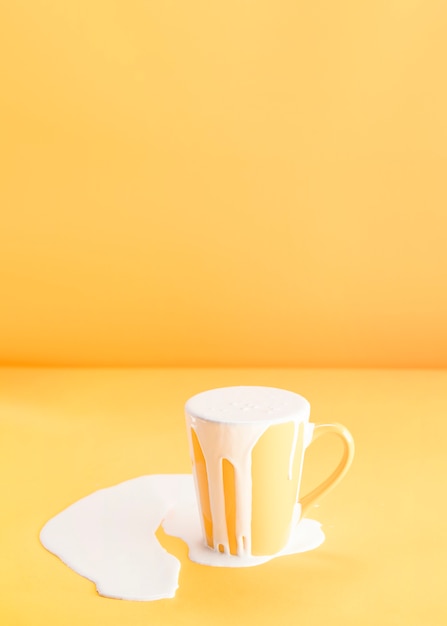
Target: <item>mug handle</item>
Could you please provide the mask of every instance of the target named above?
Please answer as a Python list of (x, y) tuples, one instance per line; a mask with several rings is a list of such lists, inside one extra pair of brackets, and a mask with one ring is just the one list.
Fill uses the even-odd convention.
[(353, 458), (355, 449), (353, 437), (346, 427), (337, 423), (332, 424), (319, 424), (315, 425), (311, 443), (323, 435), (328, 434), (335, 434), (341, 439), (344, 445), (342, 457), (335, 470), (319, 485), (302, 498), (300, 499), (301, 509), (301, 517), (306, 510), (320, 497), (331, 489), (340, 482), (350, 468)]

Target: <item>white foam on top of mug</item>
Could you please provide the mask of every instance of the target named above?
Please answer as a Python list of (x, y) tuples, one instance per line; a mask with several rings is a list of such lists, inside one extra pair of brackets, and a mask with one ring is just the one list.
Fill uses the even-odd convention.
[(305, 398), (293, 392), (277, 388), (258, 386), (234, 386), (214, 389), (202, 392), (189, 399), (186, 404), (186, 412), (197, 417), (211, 421), (230, 423), (264, 422), (269, 424), (294, 419), (308, 420), (310, 412), (310, 404)]
[(237, 557), (219, 553), (204, 546), (192, 476), (188, 474), (142, 476), (95, 492), (73, 504), (50, 520), (41, 531), (40, 537), (42, 544), (75, 571), (94, 582), (100, 595), (113, 598), (144, 601), (174, 597), (178, 584), (180, 561), (163, 548), (154, 534), (161, 523), (167, 534), (181, 538), (188, 544), (190, 560), (201, 564), (222, 567), (247, 567), (261, 564), (273, 558), (311, 550), (319, 546), (325, 540), (320, 524), (314, 520), (304, 519), (296, 526), (286, 547), (279, 553), (271, 557)]
[[(238, 557), (251, 556), (252, 492), (252, 451), (258, 441), (268, 428), (279, 423), (292, 422), (294, 426), (294, 436), (290, 443), (288, 471), (286, 479), (291, 480), (295, 455), (303, 458), (305, 447), (309, 444), (314, 426), (308, 423), (310, 408), (308, 401), (300, 395), (282, 389), (254, 386), (241, 386), (214, 389), (200, 393), (187, 401), (185, 408), (190, 443), (191, 457), (194, 458), (190, 429), (195, 432), (205, 459), (213, 530), (213, 543), (215, 551), (221, 549), (227, 555), (230, 551), (226, 517), (222, 459), (228, 460), (234, 467), (236, 486), (236, 512), (235, 531)], [(301, 474), (301, 462), (299, 470), (298, 480)], [(199, 486), (197, 481), (196, 489), (199, 493)], [(193, 469), (195, 478), (195, 463)]]

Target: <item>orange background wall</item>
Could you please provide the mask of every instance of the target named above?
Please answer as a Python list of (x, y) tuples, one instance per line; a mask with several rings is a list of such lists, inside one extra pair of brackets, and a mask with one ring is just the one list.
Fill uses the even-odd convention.
[(0, 247), (0, 360), (1, 364), (85, 365), (189, 365), (447, 366), (447, 4), (439, 0), (340, 1), (256, 0), (198, 1), (32, 0), (2, 3), (0, 22), (1, 124)]

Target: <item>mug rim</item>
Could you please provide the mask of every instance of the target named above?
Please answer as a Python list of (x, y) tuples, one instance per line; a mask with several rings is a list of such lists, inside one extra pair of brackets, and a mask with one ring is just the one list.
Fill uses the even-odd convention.
[[(273, 424), (291, 421), (309, 421), (310, 413), (310, 404), (308, 400), (298, 393), (283, 388), (258, 385), (239, 385), (213, 388), (198, 393), (188, 399), (185, 404), (185, 412), (187, 416), (209, 422), (224, 424)], [(260, 402), (270, 400), (266, 405), (259, 404), (261, 393), (263, 397)], [(281, 399), (283, 401), (276, 406), (271, 406)], [(258, 403), (250, 405), (250, 400)], [(285, 399), (292, 400), (288, 404)]]

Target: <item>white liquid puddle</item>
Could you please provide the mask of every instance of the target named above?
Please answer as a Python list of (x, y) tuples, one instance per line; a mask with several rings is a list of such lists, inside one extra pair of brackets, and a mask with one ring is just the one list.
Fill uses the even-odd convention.
[[(258, 565), (277, 557), (309, 551), (321, 545), (325, 538), (319, 522), (305, 518), (296, 526), (286, 547), (278, 554), (266, 557), (232, 556), (214, 551), (204, 545), (192, 475), (185, 474), (143, 476), (97, 491), (73, 504), (50, 520), (41, 531), (40, 538), (43, 545), (76, 572), (94, 582), (100, 595), (120, 599), (146, 601), (174, 597), (177, 586), (181, 562), (160, 545), (155, 533), (161, 524), (166, 533), (184, 540), (189, 548), (189, 558), (199, 564), (221, 567), (248, 567)], [(300, 517), (298, 504), (295, 519)]]

